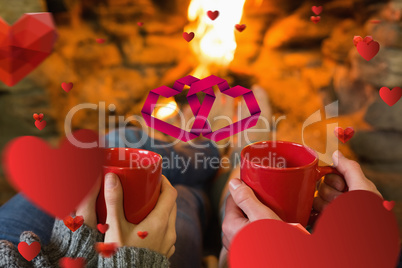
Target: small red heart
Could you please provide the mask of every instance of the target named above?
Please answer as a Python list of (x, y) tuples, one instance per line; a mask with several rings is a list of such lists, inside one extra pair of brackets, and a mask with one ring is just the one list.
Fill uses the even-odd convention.
[(217, 11), (211, 11), (211, 10), (207, 12), (208, 17), (212, 20), (215, 20), (219, 15), (219, 11), (215, 10)]
[(141, 232), (143, 231), (138, 231), (137, 234), (141, 239), (145, 239), (147, 237), (148, 233), (147, 231)]
[(315, 24), (319, 22), (320, 20), (320, 16), (311, 16), (310, 18), (312, 22), (316, 23)]
[(41, 249), (41, 246), (39, 242), (35, 241), (36, 242), (32, 242), (29, 246), (26, 242), (20, 242), (18, 245), (18, 250), (23, 257), (28, 261), (30, 261), (38, 255)]
[(41, 121), (36, 120), (35, 122), (35, 126), (40, 130), (44, 129), (46, 125), (47, 124), (45, 120)]
[(74, 258), (64, 257), (59, 260), (59, 265), (63, 268), (83, 268), (85, 265), (85, 259), (81, 257), (77, 258)]
[(345, 143), (351, 139), (353, 137), (354, 133), (354, 129), (352, 127), (348, 127), (344, 130), (343, 128), (339, 127), (337, 127), (334, 132), (336, 137), (343, 143)]
[(317, 15), (319, 15), (322, 11), (323, 7), (321, 6), (312, 6), (312, 11)]
[(246, 25), (245, 24), (241, 24), (240, 26), (240, 24), (236, 24), (235, 27), (239, 32), (242, 32), (246, 27)]
[(73, 83), (71, 82), (67, 83), (63, 82), (61, 85), (61, 87), (62, 87), (64, 91), (69, 92), (73, 87)]
[(38, 115), (36, 112), (33, 116), (33, 118), (37, 121), (41, 121), (43, 119), (44, 115), (42, 113)]
[[(100, 44), (103, 44), (105, 41), (105, 39), (99, 38), (95, 40), (97, 41), (96, 42)], [(64, 90), (64, 87), (63, 88)]]
[(381, 20), (377, 20), (373, 19), (375, 20), (370, 20), (370, 22), (374, 24), (378, 24), (381, 23)]
[(395, 204), (395, 201), (390, 201), (384, 200), (383, 202), (383, 206), (389, 211), (391, 211), (393, 208)]
[(194, 37), (195, 36), (193, 32), (187, 33), (188, 32), (183, 32), (183, 38), (188, 42), (190, 42)]
[(390, 89), (386, 87), (382, 87), (379, 92), (380, 96), (384, 102), (388, 104), (390, 106), (392, 106), (397, 103), (402, 96), (402, 89), (399, 87), (394, 87), (391, 91)]
[(99, 223), (97, 226), (97, 228), (99, 231), (100, 232), (104, 234), (107, 230), (108, 230), (109, 226), (108, 224), (103, 224)]
[(117, 247), (118, 248), (116, 243), (105, 243), (99, 242), (95, 244), (95, 248), (97, 252), (101, 255), (106, 258), (113, 256), (117, 251)]
[(366, 43), (366, 44), (370, 44), (373, 40), (372, 36), (366, 36), (364, 39), (360, 36), (354, 36), (353, 42), (356, 47), (358, 43), (362, 41)]
[(64, 218), (63, 221), (66, 227), (67, 227), (73, 232), (74, 232), (80, 228), (83, 224), (84, 223), (84, 219), (83, 216), (77, 216), (74, 218), (70, 216), (68, 216)]
[(373, 41), (369, 43), (363, 42), (362, 41), (357, 44), (357, 50), (362, 57), (368, 61), (369, 61), (375, 56), (376, 56), (379, 51), (380, 47), (379, 43), (373, 40)]
[(141, 27), (145, 24), (142, 22), (137, 22), (137, 25)]

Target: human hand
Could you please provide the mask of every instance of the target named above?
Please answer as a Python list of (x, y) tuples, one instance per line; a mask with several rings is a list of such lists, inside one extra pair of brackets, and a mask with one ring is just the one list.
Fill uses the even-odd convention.
[[(146, 248), (157, 252), (168, 257), (172, 256), (175, 250), (176, 234), (175, 226), (176, 220), (177, 208), (176, 203), (177, 193), (175, 189), (163, 175), (162, 179), (161, 194), (155, 207), (145, 219), (138, 224), (132, 224), (126, 220), (123, 207), (123, 193), (121, 184), (119, 178), (114, 173), (108, 173), (105, 177), (105, 198), (107, 210), (107, 216), (106, 223), (110, 226), (105, 235), (104, 243), (116, 243), (120, 247), (124, 246), (133, 247)], [(141, 239), (137, 234), (139, 231), (148, 233), (145, 239)]]
[(222, 226), (223, 236), (222, 241), (225, 248), (228, 249), (235, 235), (244, 227), (251, 222), (263, 219), (270, 219), (281, 220), (278, 215), (258, 200), (251, 188), (239, 179), (235, 178), (229, 182), (229, 188), (230, 194), (226, 200), (225, 215)]
[(320, 212), (331, 202), (337, 197), (342, 194), (346, 190), (352, 191), (357, 190), (366, 190), (377, 194), (382, 197), (380, 193), (377, 189), (373, 182), (366, 178), (361, 169), (360, 165), (355, 161), (348, 159), (342, 155), (342, 153), (338, 151), (335, 151), (332, 157), (333, 159), (334, 165), (339, 172), (344, 176), (344, 179), (338, 175), (334, 174), (330, 174), (326, 175), (324, 179), (320, 183), (315, 199), (314, 197), (313, 207), (316, 211)]
[(84, 220), (84, 223), (88, 226), (94, 229), (98, 228), (97, 227), (96, 205), (97, 196), (98, 196), (101, 186), (101, 179), (99, 178), (93, 188), (87, 196), (80, 204), (75, 213), (78, 216), (83, 216)]

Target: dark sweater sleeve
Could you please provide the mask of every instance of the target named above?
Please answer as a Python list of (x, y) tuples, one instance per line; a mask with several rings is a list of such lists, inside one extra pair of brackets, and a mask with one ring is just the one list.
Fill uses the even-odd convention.
[(113, 256), (109, 258), (105, 258), (99, 255), (98, 260), (98, 268), (124, 268), (128, 267), (139, 268), (169, 268), (169, 263), (168, 258), (156, 252), (143, 248), (125, 247), (121, 247)]

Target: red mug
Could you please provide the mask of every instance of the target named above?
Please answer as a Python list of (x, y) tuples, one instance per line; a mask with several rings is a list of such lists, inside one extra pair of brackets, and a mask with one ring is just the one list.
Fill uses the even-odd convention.
[(101, 188), (96, 203), (98, 223), (105, 224), (107, 212), (104, 196), (104, 176), (108, 173), (114, 173), (119, 177), (123, 190), (123, 206), (126, 219), (133, 224), (137, 224), (143, 220), (152, 210), (155, 206), (159, 197), (161, 188), (162, 156), (153, 152), (141, 149), (125, 148), (107, 148), (105, 152), (106, 161), (103, 167), (103, 174)]
[(318, 156), (316, 152), (310, 148), (296, 143), (281, 141), (264, 141), (251, 144), (242, 149), (241, 156), (241, 178), (247, 185), (251, 187), (260, 201), (270, 208), (283, 220), (290, 223), (299, 223), (306, 227), (310, 216), (317, 182), (322, 176), (331, 173), (341, 175), (336, 169), (330, 166), (318, 167)]

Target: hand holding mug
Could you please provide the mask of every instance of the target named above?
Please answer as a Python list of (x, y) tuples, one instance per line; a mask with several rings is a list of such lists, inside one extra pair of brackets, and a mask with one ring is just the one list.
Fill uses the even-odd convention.
[(348, 188), (349, 191), (358, 190), (366, 190), (377, 194), (382, 197), (380, 193), (377, 189), (373, 182), (367, 179), (363, 173), (359, 164), (352, 160), (345, 158), (339, 151), (335, 151), (332, 157), (333, 159), (334, 165), (337, 169), (344, 177), (344, 179), (338, 175), (334, 174), (330, 174), (326, 175), (324, 179), (320, 183), (318, 188), (318, 192), (314, 198), (313, 207), (316, 211), (320, 212), (331, 202), (340, 195)]

